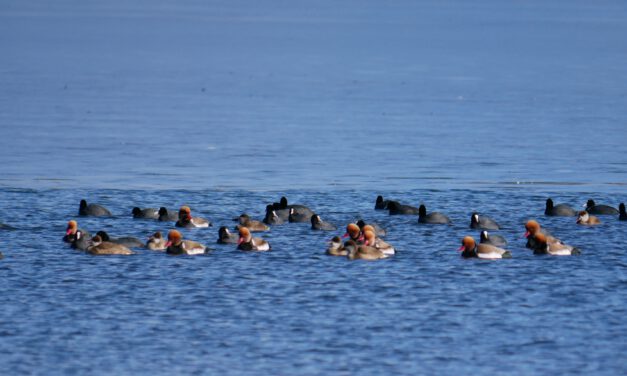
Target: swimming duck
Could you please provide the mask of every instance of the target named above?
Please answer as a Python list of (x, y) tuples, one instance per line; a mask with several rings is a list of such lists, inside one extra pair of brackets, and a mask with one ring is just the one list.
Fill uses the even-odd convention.
[(382, 252), (386, 256), (395, 254), (395, 248), (391, 245), (384, 241), (379, 238), (377, 238), (374, 232), (372, 226), (366, 225), (363, 230), (363, 233), (365, 241), (364, 243), (366, 246), (370, 246), (374, 247)]
[(349, 223), (346, 228), (346, 232), (343, 236), (343, 238), (351, 237), (350, 238), (350, 240), (352, 240), (359, 244), (362, 244), (363, 240), (363, 235), (362, 237), (361, 229), (357, 225), (353, 223)]
[(619, 208), (619, 220), (626, 221), (627, 219), (627, 214), (625, 209), (625, 205), (624, 203), (620, 203)]
[(111, 212), (103, 206), (96, 204), (87, 204), (86, 200), (80, 200), (79, 212), (79, 216), (111, 216)]
[(347, 256), (349, 252), (348, 251), (343, 245), (342, 242), (341, 238), (339, 236), (335, 236), (329, 241), (329, 245), (326, 251), (326, 254), (330, 256)]
[(191, 213), (191, 209), (187, 206), (182, 206), (179, 211), (179, 218), (175, 225), (176, 227), (191, 228), (204, 228), (212, 226), (211, 222), (203, 218), (197, 217), (192, 217)]
[(159, 210), (155, 208), (144, 208), (134, 207), (132, 210), (132, 215), (134, 219), (158, 219), (159, 217)]
[(87, 251), (89, 246), (93, 245), (92, 244), (89, 233), (83, 233), (83, 231), (79, 229), (76, 232), (72, 238), (71, 244), (70, 244), (73, 249), (77, 249), (83, 251)]
[(563, 256), (578, 255), (582, 253), (578, 248), (568, 245), (560, 243), (552, 243), (548, 241), (548, 237), (541, 233), (538, 233), (535, 238), (534, 254), (546, 254), (558, 256)]
[(337, 227), (331, 223), (322, 220), (319, 215), (315, 214), (311, 216), (311, 221), (312, 229), (314, 230), (333, 231), (337, 229)]
[(495, 230), (499, 230), (500, 226), (492, 219), (486, 216), (480, 216), (475, 211), (471, 216), (470, 228), (475, 229)]
[(388, 207), (389, 200), (384, 200), (383, 197), (384, 196), (378, 195), (375, 204), (375, 210), (384, 210), (388, 209), (387, 205)]
[(546, 199), (545, 215), (550, 216), (575, 216), (577, 213), (573, 208), (566, 204), (562, 204), (554, 205), (554, 204), (551, 198)]
[(387, 206), (388, 211), (389, 209), (389, 215), (415, 215), (419, 213), (419, 209), (415, 207), (408, 205), (403, 205), (396, 201), (389, 200)]
[(350, 251), (346, 257), (350, 260), (355, 260), (359, 259), (364, 260), (375, 260), (382, 259), (387, 257), (382, 251), (374, 247), (365, 245), (360, 245), (356, 244), (352, 239), (346, 242)]
[(487, 244), (499, 247), (507, 245), (507, 241), (506, 240), (503, 236), (497, 235), (489, 235), (487, 231), (483, 230), (480, 234), (480, 243), (483, 244)]
[(449, 218), (445, 215), (438, 212), (434, 212), (427, 214), (425, 205), (421, 205), (419, 208), (419, 214), (418, 223), (427, 224), (450, 224), (451, 222)]
[(589, 214), (600, 215), (618, 215), (619, 211), (615, 208), (611, 206), (605, 205), (596, 205), (594, 201), (595, 200), (589, 199), (587, 202), (585, 212), (586, 210)]
[(217, 243), (222, 244), (236, 244), (239, 238), (238, 234), (231, 233), (227, 227), (223, 226), (219, 228), (219, 236), (217, 240)]
[(160, 207), (159, 211), (158, 212), (158, 220), (163, 222), (164, 221), (178, 221), (179, 217), (178, 213), (174, 210), (170, 210), (164, 207)]
[(207, 247), (200, 243), (194, 241), (188, 240), (183, 240), (180, 232), (176, 230), (170, 230), (168, 234), (168, 241), (166, 244), (167, 248), (166, 253), (172, 255), (194, 255), (203, 254), (207, 251)]
[(246, 227), (252, 232), (258, 232), (267, 231), (271, 228), (263, 223), (263, 222), (255, 220), (252, 220), (249, 215), (243, 213), (236, 219), (238, 222), (240, 226), (242, 226)]
[(69, 220), (67, 225), (66, 230), (65, 236), (63, 237), (63, 241), (68, 243), (72, 243), (75, 241), (77, 232), (80, 231), (82, 236), (86, 236), (88, 239), (90, 236), (89, 232), (86, 231), (78, 228), (78, 226), (77, 221), (73, 220)]
[(160, 231), (156, 231), (152, 236), (150, 236), (146, 244), (146, 246), (149, 250), (158, 251), (163, 251), (167, 249), (167, 245), (166, 247), (167, 242), (163, 237)]
[(123, 245), (110, 242), (104, 241), (99, 237), (101, 236), (95, 235), (91, 240), (91, 245), (87, 248), (87, 252), (93, 255), (130, 255), (134, 253), (131, 250)]
[(263, 222), (270, 225), (279, 225), (285, 223), (286, 219), (287, 221), (289, 217), (289, 211), (286, 211), (287, 215), (288, 216), (284, 219), (278, 215), (276, 210), (274, 210), (272, 205), (268, 205), (266, 208), (266, 214), (264, 219)]
[(535, 249), (536, 245), (536, 238), (539, 233), (545, 235), (547, 241), (551, 243), (560, 243), (560, 240), (550, 235), (549, 232), (542, 228), (538, 222), (534, 220), (529, 220), (525, 225), (526, 231), (524, 235), (527, 239), (526, 247), (531, 249)]
[(578, 217), (576, 221), (577, 224), (584, 225), (596, 225), (601, 223), (601, 222), (598, 217), (589, 214), (588, 212), (584, 211), (580, 211)]
[(496, 259), (511, 258), (511, 253), (504, 249), (488, 244), (482, 243), (476, 244), (475, 240), (470, 236), (465, 236), (462, 240), (462, 244), (458, 251), (462, 252), (462, 257), (467, 258)]
[(245, 227), (240, 227), (239, 230), (238, 249), (244, 251), (267, 251), (271, 250), (270, 244), (265, 240), (261, 238), (253, 238), (249, 230)]
[(373, 227), (375, 231), (374, 231), (376, 236), (379, 237), (385, 237), (387, 234), (386, 230), (379, 226), (378, 224), (374, 223), (366, 223), (364, 220), (360, 219), (356, 223), (362, 231), (364, 226), (369, 225)]
[(114, 243), (123, 245), (129, 248), (145, 248), (144, 244), (139, 238), (133, 237), (128, 236), (116, 238), (110, 238), (108, 234), (104, 231), (99, 231), (95, 234), (100, 237), (102, 241)]

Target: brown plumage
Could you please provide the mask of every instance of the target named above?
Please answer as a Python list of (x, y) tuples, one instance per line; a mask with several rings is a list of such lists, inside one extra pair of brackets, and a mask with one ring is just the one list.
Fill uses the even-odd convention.
[(580, 211), (578, 215), (578, 217), (576, 223), (582, 225), (596, 225), (601, 223), (601, 222), (598, 217), (595, 216), (590, 214), (586, 211)]
[(87, 252), (93, 255), (129, 255), (134, 253), (124, 245), (103, 241), (100, 236), (96, 235), (96, 236), (92, 238), (92, 245), (87, 248)]

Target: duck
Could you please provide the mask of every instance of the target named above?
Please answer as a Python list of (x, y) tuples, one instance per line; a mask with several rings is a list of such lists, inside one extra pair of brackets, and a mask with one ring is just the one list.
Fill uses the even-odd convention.
[(366, 246), (370, 246), (374, 247), (382, 252), (387, 256), (395, 254), (395, 248), (391, 245), (384, 241), (376, 237), (372, 227), (368, 225), (366, 225), (363, 230), (364, 237), (365, 241), (364, 243)]
[(227, 227), (225, 226), (221, 226), (223, 227), (220, 227), (218, 232), (219, 236), (217, 240), (217, 243), (222, 244), (236, 244), (239, 238), (238, 234), (231, 233)]
[(534, 254), (547, 254), (551, 255), (560, 256), (581, 255), (581, 251), (577, 248), (572, 246), (561, 243), (553, 243), (549, 242), (548, 237), (542, 233), (538, 233), (535, 237)]
[(280, 210), (285, 209), (294, 209), (294, 212), (300, 215), (307, 217), (307, 220), (303, 222), (309, 221), (309, 218), (315, 213), (305, 205), (297, 204), (288, 204), (287, 198), (283, 196), (278, 204), (275, 203), (275, 208)]
[(299, 223), (310, 222), (312, 217), (314, 213), (312, 212), (308, 212), (298, 211), (298, 210), (294, 208), (290, 208), (288, 220), (291, 223)]
[(343, 236), (343, 238), (351, 238), (348, 240), (352, 240), (358, 244), (362, 244), (363, 242), (363, 238), (361, 230), (357, 224), (353, 223), (349, 223), (346, 228), (346, 232)]
[(111, 212), (103, 206), (96, 204), (87, 204), (86, 200), (82, 199), (80, 202), (78, 216), (111, 216)]
[(167, 248), (165, 253), (172, 255), (193, 255), (204, 254), (208, 250), (206, 246), (202, 244), (195, 241), (189, 240), (183, 240), (182, 236), (180, 232), (176, 230), (170, 230), (168, 234), (168, 240), (166, 244)]
[(87, 249), (87, 253), (94, 255), (130, 255), (134, 253), (131, 250), (125, 246), (120, 244), (105, 241), (104, 242), (98, 234), (91, 239), (91, 245)]
[(388, 209), (388, 206), (389, 200), (384, 200), (383, 196), (379, 195), (380, 196), (377, 196), (375, 204), (375, 210), (384, 210)]
[(597, 216), (591, 215), (586, 211), (580, 211), (577, 218), (576, 223), (582, 225), (596, 225), (601, 223), (601, 222)]
[(451, 222), (449, 218), (445, 215), (438, 212), (434, 212), (427, 214), (425, 205), (420, 205), (419, 210), (419, 214), (418, 223), (425, 224), (450, 224)]
[(589, 214), (598, 215), (617, 215), (619, 214), (619, 210), (611, 206), (607, 205), (596, 205), (594, 201), (595, 200), (589, 199), (586, 204), (586, 207), (585, 212), (586, 210)]
[(576, 215), (577, 213), (573, 208), (566, 204), (562, 204), (554, 205), (553, 201), (550, 197), (546, 200), (545, 215), (550, 216), (567, 216), (571, 217)]
[(352, 240), (347, 241), (348, 245), (347, 248), (351, 249), (347, 256), (348, 260), (374, 260), (383, 259), (387, 257), (382, 251), (374, 247), (365, 245), (358, 245)]
[(158, 220), (163, 222), (170, 221), (178, 221), (179, 217), (177, 212), (174, 210), (170, 210), (164, 207), (160, 207), (159, 211), (158, 212)]
[(560, 240), (550, 235), (550, 233), (540, 226), (538, 222), (534, 220), (528, 220), (525, 225), (526, 231), (524, 235), (527, 239), (526, 247), (532, 249), (536, 248), (536, 238), (538, 234), (543, 234), (548, 242), (553, 243), (560, 243)]
[(462, 251), (461, 256), (465, 258), (495, 259), (511, 258), (511, 252), (493, 245), (483, 243), (477, 244), (472, 236), (465, 236), (462, 240), (462, 244), (458, 251)]
[(158, 219), (159, 217), (159, 210), (155, 208), (144, 208), (134, 207), (132, 210), (132, 215), (134, 219)]
[(375, 231), (374, 231), (376, 236), (379, 237), (384, 237), (388, 234), (386, 230), (375, 223), (366, 223), (363, 219), (359, 219), (356, 223), (362, 231), (364, 226), (369, 225), (373, 227)]
[(311, 218), (311, 228), (314, 230), (330, 231), (334, 231), (338, 228), (333, 224), (322, 220), (320, 216), (316, 214), (314, 214)]
[(284, 219), (278, 215), (276, 209), (275, 211), (272, 205), (268, 205), (266, 208), (266, 214), (264, 219), (263, 222), (270, 225), (279, 225), (285, 223), (286, 219), (287, 221), (289, 217), (289, 211), (286, 211), (287, 215), (288, 216)]
[(116, 238), (112, 238), (104, 231), (99, 231), (95, 234), (100, 237), (102, 241), (114, 243), (123, 245), (129, 248), (145, 248), (145, 244), (139, 239), (134, 237), (127, 236)]
[(85, 232), (84, 234), (83, 231), (79, 229), (76, 232), (72, 238), (72, 240), (71, 245), (70, 243), (71, 248), (76, 249), (83, 251), (87, 251), (88, 249), (92, 244), (89, 233)]
[(243, 213), (236, 219), (240, 225), (248, 228), (252, 232), (258, 232), (267, 231), (271, 228), (259, 220), (252, 220), (248, 214)]
[(480, 234), (480, 243), (483, 244), (487, 244), (499, 247), (508, 245), (506, 240), (503, 236), (497, 235), (490, 235), (487, 230), (483, 230)]
[(90, 236), (89, 232), (86, 231), (78, 228), (78, 226), (77, 221), (73, 220), (69, 220), (67, 224), (65, 236), (63, 237), (63, 241), (68, 243), (72, 243), (75, 241), (77, 232), (81, 231), (81, 235), (86, 236), (88, 239)]
[(486, 216), (480, 216), (475, 211), (471, 216), (470, 228), (474, 229), (495, 230), (499, 230), (500, 228), (498, 223), (492, 219)]
[(329, 245), (326, 251), (326, 254), (330, 256), (347, 256), (349, 252), (348, 251), (343, 245), (342, 242), (341, 238), (339, 236), (335, 236), (329, 241)]
[(389, 200), (387, 206), (388, 212), (389, 210), (389, 215), (415, 215), (419, 213), (419, 209), (415, 207), (408, 205), (403, 205), (396, 201)]
[(623, 221), (627, 221), (627, 214), (625, 209), (625, 205), (624, 203), (620, 203), (619, 208), (619, 220)]
[(179, 218), (175, 225), (176, 227), (191, 228), (206, 228), (212, 226), (211, 222), (203, 218), (199, 217), (192, 217), (191, 213), (191, 209), (187, 206), (182, 206), (179, 211)]
[(163, 237), (160, 231), (156, 231), (152, 236), (150, 236), (146, 244), (146, 248), (150, 250), (157, 251), (163, 251), (167, 249), (167, 245), (166, 247), (167, 242)]
[(271, 247), (269, 243), (265, 240), (261, 238), (253, 238), (248, 228), (244, 227), (240, 227), (239, 230), (238, 249), (244, 251), (270, 251)]

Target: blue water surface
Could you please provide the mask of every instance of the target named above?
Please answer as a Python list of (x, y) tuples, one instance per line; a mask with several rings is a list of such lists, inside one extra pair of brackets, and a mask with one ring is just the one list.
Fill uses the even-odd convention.
[[(588, 198), (614, 206), (627, 200), (627, 63), (627, 8), (622, 1), (474, 1), (342, 1), (291, 2), (201, 1), (5, 1), (0, 4), (0, 221), (17, 229), (0, 231), (0, 287), (4, 293), (0, 319), (0, 368), (3, 374), (317, 374), (608, 374), (627, 374), (626, 223), (606, 216), (596, 228), (578, 227), (573, 219), (543, 216), (546, 197), (580, 208)], [(184, 236), (211, 246), (210, 254), (178, 258), (141, 249), (131, 256), (94, 257), (71, 249), (61, 241), (68, 220), (76, 218), (80, 199), (103, 204), (115, 214), (112, 218), (78, 218), (81, 228), (146, 239), (154, 230), (169, 231), (171, 224), (131, 219), (131, 207), (190, 205), (195, 213), (213, 220), (214, 228), (183, 231)], [(215, 242), (219, 225), (234, 226), (232, 218), (244, 212), (261, 220), (266, 204), (283, 197), (309, 206), (340, 229), (332, 233), (313, 232), (307, 224), (286, 224), (261, 235), (273, 245), (271, 253), (249, 254)], [(384, 225), (399, 253), (386, 261), (362, 262), (324, 256), (326, 241), (358, 217)], [(514, 258), (495, 262), (461, 259), (456, 251), (464, 235), (480, 235), (467, 227), (473, 210), (496, 218)], [(524, 222), (533, 217), (566, 242), (582, 248), (580, 257), (536, 257), (524, 248)], [(377, 194), (450, 215), (452, 226), (419, 226), (415, 216), (391, 216), (373, 208)]]

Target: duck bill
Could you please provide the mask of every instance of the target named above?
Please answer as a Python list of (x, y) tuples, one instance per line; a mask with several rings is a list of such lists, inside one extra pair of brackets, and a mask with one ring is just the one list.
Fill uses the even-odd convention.
[(342, 237), (343, 238), (348, 238), (349, 237), (349, 233), (345, 233)]
[(72, 233), (72, 229), (70, 228), (69, 227), (66, 231), (66, 235), (70, 235)]
[(239, 245), (244, 242), (244, 238), (243, 237), (239, 237), (238, 241), (237, 242), (238, 246)]
[(461, 247), (456, 250), (459, 252), (463, 251), (465, 250), (465, 246), (463, 245), (461, 246), (459, 246)]
[(524, 238), (528, 238), (530, 236), (530, 232), (528, 231), (526, 231), (523, 236)]
[(172, 241), (167, 241), (169, 242), (166, 242), (165, 246), (168, 247), (170, 247), (172, 245)]

